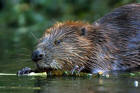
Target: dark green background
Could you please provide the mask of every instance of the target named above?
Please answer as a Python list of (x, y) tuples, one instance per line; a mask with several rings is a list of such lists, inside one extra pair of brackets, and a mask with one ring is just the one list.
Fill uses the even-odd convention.
[(115, 8), (126, 4), (133, 3), (139, 3), (140, 1), (140, 0), (0, 0), (0, 72), (14, 72), (14, 73), (19, 69), (26, 66), (32, 67), (34, 66), (30, 59), (30, 56), (32, 51), (35, 47), (37, 41), (32, 34), (33, 34), (38, 38), (40, 38), (45, 29), (51, 26), (57, 21), (76, 20), (87, 21), (91, 23), (98, 19)]

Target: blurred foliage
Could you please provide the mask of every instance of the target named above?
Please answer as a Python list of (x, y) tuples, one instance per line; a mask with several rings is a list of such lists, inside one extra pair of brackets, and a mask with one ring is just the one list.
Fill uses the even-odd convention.
[[(45, 29), (49, 27), (57, 21), (74, 20), (76, 20), (87, 21), (91, 23), (103, 16), (115, 8), (125, 4), (132, 3), (140, 3), (140, 0), (0, 0), (0, 51), (1, 55), (0, 58), (1, 60), (5, 60), (12, 56), (16, 57), (21, 54), (26, 55), (24, 56), (29, 55), (28, 58), (30, 58), (31, 51), (33, 50), (35, 45), (37, 41), (32, 34), (34, 34), (38, 39), (42, 35)], [(25, 53), (24, 49), (22, 53), (18, 52), (19, 51), (23, 49), (21, 48), (24, 48), (29, 49), (27, 53)], [(6, 63), (2, 62), (4, 63), (2, 64), (8, 64)]]

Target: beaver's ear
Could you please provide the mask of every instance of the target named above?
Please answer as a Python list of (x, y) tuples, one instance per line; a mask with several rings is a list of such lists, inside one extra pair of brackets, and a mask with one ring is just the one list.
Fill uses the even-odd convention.
[(85, 36), (87, 32), (85, 27), (82, 27), (80, 30), (80, 34), (81, 36)]

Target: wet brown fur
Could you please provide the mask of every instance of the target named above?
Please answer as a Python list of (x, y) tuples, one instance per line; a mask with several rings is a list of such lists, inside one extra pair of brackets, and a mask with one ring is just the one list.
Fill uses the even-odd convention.
[[(57, 67), (55, 68), (67, 70), (70, 70), (76, 65), (80, 66), (78, 67), (84, 66), (85, 70), (95, 72), (99, 70), (105, 71), (116, 70), (126, 70), (134, 68), (138, 68), (140, 64), (140, 39), (139, 34), (140, 36), (140, 4), (129, 4), (116, 9), (110, 13), (106, 15), (92, 24), (87, 23), (79, 21), (74, 22), (74, 21), (59, 22), (57, 23), (52, 27), (46, 30), (44, 35), (41, 39), (37, 47), (37, 48), (41, 48), (43, 51), (47, 51), (43, 61), (38, 62), (37, 64), (39, 68), (43, 68), (43, 65), (40, 66), (41, 62), (43, 62), (48, 65), (51, 64), (53, 57), (58, 62), (61, 67)], [(42, 44), (43, 40), (49, 37), (51, 38), (51, 34), (53, 39), (48, 39), (49, 43)], [(57, 40), (61, 40), (60, 46), (55, 44)], [(83, 31), (84, 29), (85, 31), (84, 35), (82, 35)], [(50, 66), (46, 68), (54, 68)]]

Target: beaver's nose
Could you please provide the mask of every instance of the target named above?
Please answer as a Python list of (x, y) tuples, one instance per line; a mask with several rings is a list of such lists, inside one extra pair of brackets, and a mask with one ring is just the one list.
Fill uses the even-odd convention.
[(36, 62), (42, 59), (44, 55), (44, 54), (39, 51), (40, 50), (36, 50), (34, 51), (33, 51), (32, 55), (32, 59), (35, 63)]

